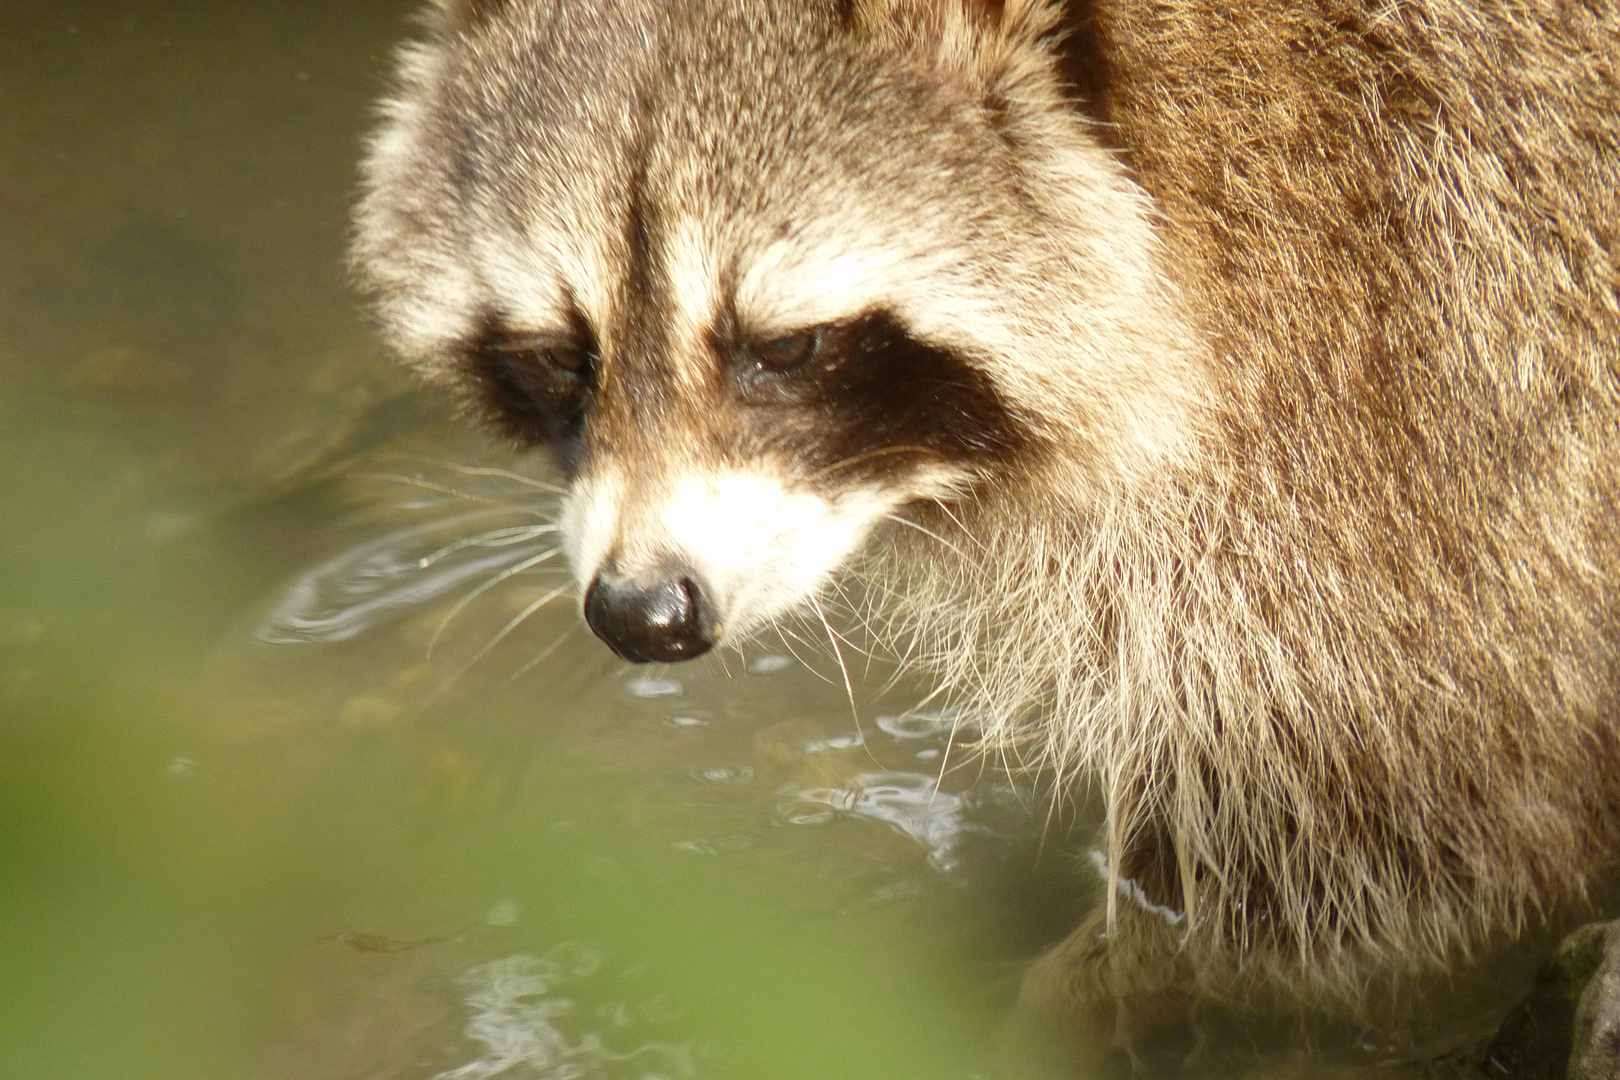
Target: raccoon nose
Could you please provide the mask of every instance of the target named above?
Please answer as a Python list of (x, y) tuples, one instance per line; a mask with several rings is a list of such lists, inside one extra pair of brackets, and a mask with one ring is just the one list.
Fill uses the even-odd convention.
[(673, 577), (648, 588), (615, 584), (599, 573), (585, 594), (584, 609), (585, 619), (595, 634), (622, 658), (636, 663), (684, 661), (704, 654), (715, 644), (701, 590), (690, 576)]

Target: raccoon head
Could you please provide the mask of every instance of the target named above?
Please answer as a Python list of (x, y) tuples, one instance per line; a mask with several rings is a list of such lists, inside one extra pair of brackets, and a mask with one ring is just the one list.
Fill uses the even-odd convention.
[(428, 40), (404, 49), (397, 87), (366, 160), (353, 261), (396, 353), (519, 441), (552, 450), (568, 482), (563, 530), (589, 625), (620, 655), (633, 661), (682, 660), (743, 637), (813, 598), (883, 522), (938, 503), (963, 503), (1045, 467), (1063, 467), (1104, 485), (1153, 471), (1186, 450), (1190, 399), (1182, 333), (1156, 260), (1147, 201), (1065, 98), (1053, 69), (1057, 6), (1037, 0), (443, 0), (427, 14)]

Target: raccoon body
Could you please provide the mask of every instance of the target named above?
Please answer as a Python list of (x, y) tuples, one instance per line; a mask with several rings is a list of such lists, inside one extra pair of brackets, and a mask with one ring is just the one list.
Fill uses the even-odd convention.
[[(395, 353), (518, 441), (551, 448), (568, 485), (564, 527), (588, 622), (629, 660), (681, 660), (837, 598), (983, 718), (984, 743), (1098, 782), (1108, 796), (1107, 864), (1152, 903), (1108, 902), (1108, 934), (1063, 955), (1099, 968), (1068, 980), (1080, 995), (1124, 993), (1163, 947), (1207, 986), (1253, 977), (1331, 996), (1383, 972), (1441, 968), (1476, 944), (1585, 900), (1620, 848), (1620, 595), (1620, 12), (1610, 3), (1093, 0), (1066, 8), (1040, 0), (440, 0), (409, 47), (365, 165), (353, 262)], [(1156, 906), (1185, 913), (1169, 939)]]

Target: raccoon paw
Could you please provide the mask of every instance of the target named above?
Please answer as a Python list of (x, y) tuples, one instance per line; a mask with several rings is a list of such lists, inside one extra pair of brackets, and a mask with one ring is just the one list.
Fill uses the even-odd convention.
[(1055, 1080), (1060, 1077), (1105, 1075), (1127, 1070), (1132, 1074), (1176, 1075), (1199, 1053), (1202, 1044), (1196, 1019), (1196, 1000), (1189, 992), (1170, 943), (1154, 940), (1158, 935), (1109, 937), (1105, 910), (1093, 911), (1072, 934), (1034, 962), (1024, 977), (1016, 1005), (1003, 1033), (1004, 1056), (1016, 1080)]

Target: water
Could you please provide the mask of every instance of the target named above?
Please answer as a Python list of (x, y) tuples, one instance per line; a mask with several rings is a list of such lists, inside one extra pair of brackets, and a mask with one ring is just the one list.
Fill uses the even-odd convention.
[(956, 715), (907, 711), (921, 687), (880, 692), (888, 672), (854, 664), (855, 709), (830, 651), (793, 636), (682, 668), (627, 668), (579, 628), (553, 547), (544, 470), (457, 425), (381, 360), (342, 283), (342, 243), (358, 139), (409, 5), (388, 0), (22, 5), (0, 8), (0, 706), (0, 1076), (35, 1079), (224, 1077), (264, 1080), (660, 1080), (990, 1076), (1021, 965), (1067, 931), (1096, 893), (1087, 816), (1053, 817), (1028, 781), (964, 759), (951, 734)]
[(1018, 963), (1075, 916), (1085, 889), (1043, 907), (1023, 894), (1090, 872), (1067, 856), (1044, 852), (1045, 806), (1005, 775), (946, 768), (949, 717), (906, 715), (914, 687), (879, 696), (880, 671), (859, 682), (857, 719), (828, 650), (783, 641), (683, 668), (629, 669), (578, 628), (552, 548), (543, 472), (452, 422), (380, 359), (342, 281), (342, 244), (358, 141), (408, 4), (279, 1), (250, 4), (8, 4), (0, 18), (0, 739), (0, 1076), (30, 1079), (241, 1077), (275, 1080), (976, 1076), (989, 1067), (998, 1017), (1016, 989)]

